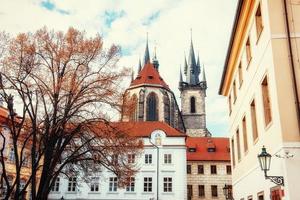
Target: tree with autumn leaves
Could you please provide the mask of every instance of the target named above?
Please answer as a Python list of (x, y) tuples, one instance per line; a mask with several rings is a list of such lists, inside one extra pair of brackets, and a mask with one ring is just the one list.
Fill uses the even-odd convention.
[[(135, 137), (130, 136), (129, 131), (120, 130), (109, 122), (107, 110), (118, 112), (125, 109), (121, 104), (123, 97), (122, 81), (128, 76), (128, 70), (119, 68), (117, 64), (120, 57), (120, 48), (114, 44), (109, 49), (104, 48), (102, 38), (98, 35), (88, 38), (85, 33), (71, 27), (66, 33), (51, 31), (44, 28), (32, 33), (23, 33), (11, 38), (5, 33), (0, 33), (0, 95), (7, 108), (8, 114), (4, 126), (9, 131), (1, 131), (0, 140), (0, 150), (1, 156), (0, 161), (1, 175), (0, 185), (7, 198), (21, 199), (25, 191), (29, 191), (33, 199), (46, 199), (57, 177), (79, 175), (86, 179), (103, 168), (107, 168), (116, 174), (120, 183), (126, 184), (126, 180), (136, 172), (135, 166), (125, 161), (127, 154), (133, 153), (137, 154), (142, 147), (142, 143)], [(8, 148), (13, 149), (14, 159), (13, 166), (15, 172), (13, 180), (10, 180), (7, 158)], [(25, 184), (21, 185), (22, 172), (26, 166), (30, 172)], [(29, 161), (29, 167), (24, 165)], [(117, 157), (118, 162), (114, 162)]]

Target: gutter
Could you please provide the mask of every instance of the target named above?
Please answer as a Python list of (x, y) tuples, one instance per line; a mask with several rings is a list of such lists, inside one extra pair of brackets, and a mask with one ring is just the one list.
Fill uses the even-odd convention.
[(229, 45), (227, 50), (227, 54), (225, 59), (225, 63), (223, 69), (222, 77), (221, 78), (221, 82), (219, 88), (218, 94), (221, 95), (222, 95), (223, 84), (225, 79), (225, 77), (227, 70), (227, 66), (229, 61), (230, 55), (232, 48), (234, 40), (234, 37), (236, 33), (238, 22), (239, 17), (240, 17), (242, 5), (244, 1), (243, 0), (239, 0), (238, 3), (236, 10), (235, 19), (234, 17), (234, 22), (230, 38)]
[(296, 77), (296, 71), (294, 62), (293, 57), (294, 59), (293, 53), (291, 41), (290, 31), (288, 17), (287, 4), (286, 0), (283, 0), (284, 8), (285, 19), (288, 38), (288, 42), (290, 57), (292, 76), (293, 87), (295, 98), (296, 110), (298, 123), (299, 135), (300, 133), (300, 103), (298, 91), (298, 87)]

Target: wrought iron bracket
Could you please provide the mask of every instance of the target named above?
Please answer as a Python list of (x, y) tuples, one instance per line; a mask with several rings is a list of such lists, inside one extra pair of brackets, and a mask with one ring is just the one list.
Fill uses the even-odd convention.
[(271, 179), (270, 180), (277, 185), (281, 185), (284, 186), (284, 177), (282, 176), (267, 176), (266, 174), (265, 178), (267, 179)]

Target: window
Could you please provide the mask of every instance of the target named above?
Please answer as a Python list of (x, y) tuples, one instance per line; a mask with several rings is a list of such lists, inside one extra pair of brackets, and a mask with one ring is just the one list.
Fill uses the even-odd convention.
[(187, 174), (191, 174), (191, 165), (187, 165)]
[(109, 180), (109, 191), (112, 192), (116, 192), (117, 190), (118, 181), (117, 177), (110, 177)]
[(201, 197), (205, 197), (205, 186), (203, 185), (198, 185), (198, 196)]
[(99, 190), (99, 177), (92, 177), (91, 179), (91, 183), (90, 188), (91, 186), (91, 192), (98, 192)]
[(241, 87), (243, 82), (243, 70), (241, 62), (240, 63), (238, 68), (239, 82), (239, 87)]
[(253, 200), (253, 197), (252, 196), (248, 196), (247, 200), (248, 199), (249, 200)]
[(72, 191), (72, 192), (76, 191), (77, 182), (77, 178), (75, 177), (71, 177), (69, 178), (68, 187), (68, 191)]
[(171, 164), (172, 162), (172, 155), (170, 154), (164, 154), (164, 163), (167, 164)]
[(170, 102), (167, 92), (164, 92), (164, 98), (163, 96), (164, 106), (164, 119), (167, 124), (170, 124)]
[(232, 174), (231, 166), (229, 165), (226, 166), (226, 171), (228, 175)]
[(134, 94), (131, 99), (131, 102), (129, 106), (130, 111), (129, 115), (130, 113), (130, 121), (137, 121), (137, 96)]
[(256, 140), (258, 137), (257, 123), (256, 114), (255, 100), (254, 99), (251, 103), (251, 113), (252, 127), (253, 141), (257, 141)]
[(247, 134), (246, 118), (245, 116), (244, 116), (242, 121), (243, 135), (244, 148), (244, 152), (247, 152), (248, 151), (248, 147)]
[(157, 121), (158, 119), (157, 101), (157, 98), (156, 94), (152, 92), (153, 93), (150, 93), (147, 99), (147, 121)]
[(231, 114), (232, 110), (232, 101), (231, 96), (230, 94), (228, 98), (229, 112), (229, 116)]
[(217, 169), (216, 165), (211, 165), (211, 174), (217, 174)]
[(232, 138), (231, 141), (231, 154), (233, 155), (231, 155), (233, 167), (235, 166), (235, 151), (234, 144), (235, 146), (234, 142), (234, 138)]
[(139, 121), (143, 121), (144, 119), (144, 104), (145, 92), (144, 90), (140, 90), (139, 95), (139, 99), (138, 112), (139, 114), (138, 115)]
[(187, 185), (187, 189), (188, 197), (192, 197), (193, 195), (193, 190), (192, 185)]
[(29, 153), (23, 153), (23, 164), (21, 165), (28, 167), (29, 165), (29, 157), (30, 157)]
[(249, 65), (250, 62), (252, 58), (251, 51), (250, 41), (250, 37), (247, 38), (246, 47), (246, 54), (247, 64)]
[(240, 138), (239, 129), (236, 130), (236, 135), (237, 147), (237, 151), (238, 161), (240, 161), (241, 157), (240, 142)]
[(54, 183), (51, 188), (51, 191), (56, 192), (60, 191), (59, 190), (60, 181), (60, 177), (57, 177), (54, 182)]
[(234, 104), (237, 98), (237, 93), (236, 86), (236, 82), (234, 79), (233, 84), (233, 92)]
[(14, 162), (15, 161), (15, 157), (14, 148), (11, 148), (9, 152), (9, 161)]
[(258, 193), (258, 197), (257, 195), (258, 199), (259, 200), (264, 200), (264, 194), (265, 193), (262, 192)]
[(267, 77), (265, 77), (261, 85), (262, 89), (262, 93), (263, 103), (264, 112), (265, 126), (269, 126), (267, 125), (272, 121), (271, 110), (270, 98), (269, 94), (268, 81)]
[(217, 185), (211, 185), (211, 191), (212, 197), (218, 197), (218, 192)]
[(118, 155), (112, 155), (111, 159), (112, 165), (117, 165), (118, 163)]
[(152, 164), (152, 154), (145, 154), (145, 164)]
[(20, 181), (20, 191), (23, 190), (26, 184), (26, 180), (22, 179)]
[(188, 152), (196, 152), (196, 148), (192, 147), (189, 147), (188, 150)]
[(144, 192), (152, 192), (152, 177), (144, 177)]
[(263, 24), (262, 20), (261, 7), (260, 2), (256, 11), (255, 18), (256, 27), (257, 39), (258, 40), (260, 36), (263, 29)]
[(204, 166), (202, 165), (198, 165), (198, 174), (204, 174)]
[(164, 192), (172, 192), (172, 178), (170, 177), (164, 177), (163, 181), (164, 187)]
[(135, 154), (128, 154), (128, 163), (132, 163), (131, 164), (135, 163)]
[(130, 177), (129, 176), (128, 181), (126, 188), (126, 191), (129, 192), (134, 192), (135, 190), (135, 178), (134, 177)]
[(196, 104), (195, 106), (196, 102), (195, 97), (191, 97), (190, 100), (190, 112), (192, 113), (196, 113)]

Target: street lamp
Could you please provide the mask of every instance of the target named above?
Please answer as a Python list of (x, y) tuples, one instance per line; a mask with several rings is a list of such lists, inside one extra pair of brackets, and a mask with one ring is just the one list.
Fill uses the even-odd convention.
[(268, 153), (267, 152), (265, 147), (263, 145), (262, 150), (262, 152), (258, 155), (258, 159), (260, 164), (261, 170), (264, 171), (265, 179), (269, 179), (274, 183), (277, 185), (281, 185), (284, 186), (284, 180), (283, 176), (268, 176), (266, 172), (270, 170), (271, 157), (273, 157)]
[(149, 141), (155, 148), (156, 146), (157, 152), (157, 200), (159, 200), (159, 147), (152, 142), (151, 140), (151, 136), (149, 136)]
[(234, 200), (233, 196), (232, 195), (232, 186), (225, 184), (225, 186), (223, 188), (223, 192), (226, 199), (227, 200)]

